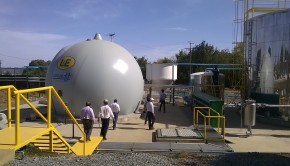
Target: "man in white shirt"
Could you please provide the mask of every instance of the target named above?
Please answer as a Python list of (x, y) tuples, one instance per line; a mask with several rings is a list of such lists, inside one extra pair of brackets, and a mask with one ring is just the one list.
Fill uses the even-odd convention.
[(118, 119), (118, 115), (120, 111), (120, 107), (118, 103), (117, 104), (117, 99), (114, 100), (114, 101), (110, 106), (114, 115), (113, 122), (113, 130), (117, 129), (116, 128), (116, 126)]
[(153, 127), (155, 120), (154, 109), (153, 100), (155, 99), (151, 98), (147, 101), (146, 106), (146, 107), (148, 122), (149, 130), (153, 130), (154, 129), (154, 125)]
[(81, 119), (84, 127), (84, 131), (86, 135), (86, 141), (90, 141), (90, 137), (92, 132), (93, 126), (95, 119), (94, 111), (93, 110), (90, 106), (91, 104), (90, 102), (86, 102), (86, 106), (82, 108), (81, 113)]
[[(109, 125), (110, 119), (110, 117), (114, 118), (114, 115), (111, 109), (108, 105), (108, 101), (106, 98), (103, 103), (105, 104), (102, 106), (101, 106), (99, 114), (99, 118), (101, 118), (102, 125), (101, 129), (100, 136), (102, 136), (104, 140), (107, 140), (107, 137), (106, 137)], [(98, 120), (99, 122), (99, 119)]]

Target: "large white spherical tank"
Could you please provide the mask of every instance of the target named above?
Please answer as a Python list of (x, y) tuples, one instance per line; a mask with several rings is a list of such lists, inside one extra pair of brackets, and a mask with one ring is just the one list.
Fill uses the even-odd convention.
[[(121, 109), (120, 115), (126, 115), (134, 112), (142, 99), (144, 90), (144, 83), (140, 67), (132, 55), (124, 48), (112, 42), (101, 40), (96, 40), (95, 39), (85, 41), (63, 48), (55, 57), (52, 61), (47, 73), (46, 86), (53, 86), (60, 93), (62, 98), (72, 113), (78, 118), (80, 114), (81, 108), (85, 106), (85, 101), (90, 101), (96, 116), (98, 116), (99, 109), (103, 104), (103, 99), (108, 99), (110, 104), (115, 99), (117, 99)], [(53, 100), (54, 109), (56, 114), (64, 114), (64, 110), (56, 100)]]
[(152, 83), (152, 84), (165, 85), (169, 85), (173, 83), (177, 78), (177, 65), (169, 63), (164, 63), (166, 64), (147, 64), (146, 67), (146, 79), (153, 82)]

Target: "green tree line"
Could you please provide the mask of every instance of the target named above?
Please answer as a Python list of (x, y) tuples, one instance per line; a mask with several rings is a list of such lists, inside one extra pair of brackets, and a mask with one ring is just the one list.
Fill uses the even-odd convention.
[[(159, 59), (155, 62), (160, 64), (165, 63), (170, 63), (185, 64), (183, 65), (178, 65), (178, 70), (177, 79), (174, 84), (189, 84), (190, 74), (197, 72), (205, 71), (206, 68), (212, 68), (216, 66), (220, 67), (220, 73), (223, 73), (225, 76), (225, 86), (228, 87), (235, 86), (239, 81), (242, 76), (242, 72), (241, 68), (243, 63), (243, 45), (239, 44), (231, 52), (228, 50), (220, 50), (212, 45), (203, 41), (201, 43), (197, 44), (189, 50), (182, 49), (176, 54), (174, 58), (170, 58), (166, 57)], [(151, 63), (143, 56), (140, 58), (135, 57), (135, 58), (141, 69), (143, 76), (144, 80), (146, 80), (146, 64)], [(242, 64), (238, 66), (226, 65), (229, 64)], [(190, 62), (196, 65), (189, 65)]]

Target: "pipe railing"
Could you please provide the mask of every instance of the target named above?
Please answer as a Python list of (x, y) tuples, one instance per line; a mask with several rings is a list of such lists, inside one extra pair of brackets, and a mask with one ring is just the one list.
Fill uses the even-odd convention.
[[(193, 118), (194, 126), (198, 126), (199, 122), (198, 121), (198, 117), (200, 114), (203, 118), (204, 132), (204, 140), (206, 141), (211, 139), (212, 140), (217, 140), (217, 138), (207, 138), (207, 125), (210, 125), (210, 119), (213, 118), (217, 118), (218, 120), (218, 128), (217, 132), (219, 133), (220, 127), (220, 119), (224, 120), (223, 121), (222, 130), (221, 136), (222, 134), (222, 140), (225, 141), (225, 117), (220, 115), (217, 111), (214, 110), (209, 107), (194, 107), (193, 114)], [(206, 115), (200, 111), (202, 110), (206, 110), (207, 111), (207, 115)], [(218, 115), (217, 116), (213, 116), (212, 117), (211, 112), (213, 112)]]
[[(17, 90), (14, 86), (10, 85), (8, 86), (0, 86), (0, 90), (8, 89), (7, 90), (7, 111), (8, 127), (11, 127), (11, 100), (12, 94), (11, 96), (12, 90), (11, 92), (12, 89), (15, 96), (15, 143), (16, 147), (19, 144), (20, 140), (20, 99), (23, 99), (32, 109), (35, 112), (47, 123), (47, 128), (49, 128), (52, 126), (51, 121), (51, 116), (52, 92), (54, 95), (65, 110), (65, 111), (77, 126), (83, 135), (85, 140), (86, 140), (86, 134), (84, 132), (81, 127), (68, 108), (56, 91), (53, 86), (44, 87), (36, 88), (21, 90)], [(26, 93), (38, 92), (41, 91), (47, 91), (47, 115), (46, 119), (37, 109), (37, 108), (33, 106), (30, 102), (23, 94)], [(84, 156), (85, 154), (86, 141), (85, 142), (84, 140), (83, 152)], [(52, 142), (52, 137), (50, 137), (50, 142)], [(67, 146), (70, 144), (66, 144)]]

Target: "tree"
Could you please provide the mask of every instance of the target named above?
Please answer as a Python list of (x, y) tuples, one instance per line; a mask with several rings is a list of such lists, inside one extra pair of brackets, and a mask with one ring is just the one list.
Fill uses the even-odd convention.
[(175, 61), (175, 59), (174, 58), (170, 58), (164, 57), (165, 58), (161, 58), (156, 61), (157, 64), (170, 63), (174, 63)]
[(37, 59), (39, 60), (32, 60), (23, 72), (23, 75), (28, 76), (45, 77), (47, 72), (48, 66), (49, 66), (51, 62), (50, 60), (46, 61), (42, 60)]
[(135, 59), (139, 65), (140, 68), (143, 76), (143, 80), (147, 80), (146, 77), (146, 65), (149, 63), (147, 58), (145, 58), (145, 56), (140, 57), (142, 58), (136, 58), (138, 57), (134, 56)]

